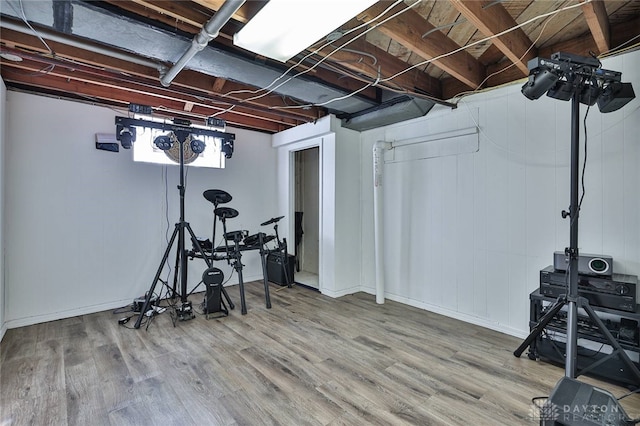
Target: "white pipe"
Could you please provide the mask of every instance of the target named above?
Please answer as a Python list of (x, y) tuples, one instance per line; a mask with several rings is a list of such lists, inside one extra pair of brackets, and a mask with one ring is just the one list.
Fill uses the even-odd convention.
[(210, 20), (205, 24), (201, 30), (193, 39), (191, 45), (188, 50), (184, 52), (180, 59), (165, 73), (161, 76), (160, 81), (164, 87), (168, 87), (176, 76), (195, 55), (206, 47), (209, 42), (218, 36), (220, 30), (231, 18), (244, 3), (247, 0), (226, 0), (225, 2)]
[(383, 191), (382, 184), (384, 156), (384, 150), (392, 149), (392, 143), (383, 141), (376, 141), (373, 147), (374, 195), (374, 239), (376, 279), (376, 303), (383, 304), (385, 300), (384, 291), (384, 254), (383, 231)]

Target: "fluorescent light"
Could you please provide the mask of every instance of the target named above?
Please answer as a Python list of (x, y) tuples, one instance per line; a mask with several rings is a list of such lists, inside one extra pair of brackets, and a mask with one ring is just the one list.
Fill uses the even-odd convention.
[(234, 44), (245, 49), (266, 57), (285, 62), (375, 3), (375, 0), (270, 0), (238, 33), (234, 34)]

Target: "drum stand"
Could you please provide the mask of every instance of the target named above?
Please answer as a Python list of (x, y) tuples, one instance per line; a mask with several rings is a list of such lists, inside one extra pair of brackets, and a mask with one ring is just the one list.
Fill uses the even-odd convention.
[[(221, 218), (223, 226), (223, 236), (225, 240), (226, 256), (227, 263), (231, 265), (237, 271), (239, 282), (239, 287), (241, 302), (241, 311), (242, 315), (247, 315), (243, 277), (243, 265), (241, 261), (242, 256), (240, 244), (244, 236), (242, 231), (235, 231), (227, 232), (226, 227), (226, 217), (221, 214)], [(234, 245), (232, 249), (229, 248), (228, 243), (229, 238), (233, 241)]]
[[(184, 163), (184, 144), (190, 132), (182, 130), (175, 130), (174, 133), (179, 143), (179, 151), (180, 183), (178, 187), (180, 198), (180, 217), (168, 244), (149, 290), (146, 295), (144, 303), (139, 316), (134, 326), (136, 329), (140, 328), (144, 316), (151, 306), (151, 302), (155, 289), (174, 243), (177, 239), (178, 243), (176, 255), (176, 268), (174, 276), (174, 284), (172, 297), (175, 298), (178, 273), (180, 277), (180, 290), (181, 304), (176, 310), (176, 315), (179, 320), (188, 320), (195, 317), (192, 308), (191, 302), (188, 301), (187, 282), (187, 251), (185, 245), (185, 232), (188, 231), (198, 252), (203, 258), (210, 269), (212, 262), (206, 255), (198, 241), (190, 225), (185, 220), (185, 206), (184, 202), (185, 192)], [(235, 308), (224, 287), (222, 293), (227, 301), (231, 309)]]

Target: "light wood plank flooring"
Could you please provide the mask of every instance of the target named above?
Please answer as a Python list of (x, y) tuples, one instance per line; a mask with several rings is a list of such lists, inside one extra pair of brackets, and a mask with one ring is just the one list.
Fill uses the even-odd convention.
[[(272, 293), (273, 309), (266, 310), (260, 282), (247, 283), (248, 315), (240, 315), (237, 287), (228, 290), (237, 306), (228, 318), (206, 320), (204, 316), (172, 326), (168, 312), (156, 317), (148, 329), (131, 330), (116, 323), (121, 316), (105, 312), (9, 330), (0, 345), (0, 425), (401, 425), (531, 425), (531, 397), (547, 395), (564, 373), (563, 368), (512, 356), (521, 340), (390, 301), (378, 306), (373, 296), (360, 293), (335, 300), (299, 286)], [(624, 409), (633, 417), (640, 417), (640, 394), (623, 399)], [(621, 396), (627, 389), (585, 378), (581, 379)], [(194, 307), (202, 301), (202, 295), (193, 295)]]

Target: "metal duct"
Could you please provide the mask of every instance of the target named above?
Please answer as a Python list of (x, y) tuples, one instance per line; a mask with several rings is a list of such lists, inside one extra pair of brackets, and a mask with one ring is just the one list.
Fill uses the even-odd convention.
[[(191, 44), (191, 40), (104, 9), (90, 2), (70, 1), (72, 12), (67, 14), (65, 26), (57, 29), (53, 27), (54, 21), (53, 17), (54, 3), (62, 3), (58, 0), (40, 0), (21, 3), (26, 16), (32, 24), (44, 26), (57, 31), (69, 28), (68, 34), (91, 40), (166, 63), (176, 63)], [(281, 75), (283, 71), (271, 67), (222, 50), (208, 46), (190, 60), (186, 68), (209, 75), (243, 83), (257, 87), (266, 87)], [(297, 77), (279, 87), (275, 93), (287, 96), (312, 104), (319, 104), (334, 98), (344, 97), (348, 92), (307, 78)], [(327, 104), (327, 108), (338, 113), (354, 113), (375, 106), (375, 102), (359, 96), (353, 96)], [(5, 1), (9, 7), (2, 7), (2, 14), (21, 20), (21, 5), (16, 1)], [(24, 26), (23, 32), (32, 34), (31, 30)]]
[(363, 131), (388, 125), (426, 115), (436, 103), (428, 100), (414, 98), (404, 95), (386, 102), (378, 106), (361, 111), (343, 118), (342, 123), (343, 127), (358, 131)]
[[(266, 87), (281, 76), (281, 70), (208, 45), (207, 39), (215, 36), (218, 30), (243, 2), (242, 0), (228, 0), (192, 41), (188, 39), (128, 17), (120, 15), (100, 7), (98, 3), (70, 0), (44, 0), (25, 2), (3, 1), (2, 16), (9, 16), (21, 21), (23, 8), (27, 19), (32, 23), (45, 28), (40, 30), (42, 36), (48, 39), (156, 68), (162, 76), (161, 83), (166, 87), (183, 67), (209, 75), (239, 82), (256, 87)], [(375, 128), (425, 115), (434, 105), (432, 101), (406, 96), (397, 96), (381, 104), (357, 95), (326, 104), (327, 109), (343, 119), (343, 127), (359, 131)], [(331, 99), (343, 97), (348, 94), (346, 91), (306, 77), (292, 78), (273, 92), (311, 104), (322, 104)], [(25, 25), (12, 23), (4, 19), (2, 26), (32, 35), (32, 30)], [(162, 73), (162, 63), (175, 63), (175, 70)], [(92, 43), (85, 43), (82, 39), (93, 41), (103, 46), (99, 49)], [(382, 98), (396, 95), (382, 91)], [(79, 37), (70, 40), (64, 34)]]

